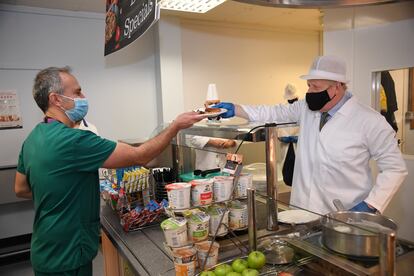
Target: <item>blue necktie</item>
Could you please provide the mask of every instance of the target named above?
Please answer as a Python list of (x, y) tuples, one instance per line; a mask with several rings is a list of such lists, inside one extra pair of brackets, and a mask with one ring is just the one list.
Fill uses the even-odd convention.
[(328, 112), (324, 112), (321, 114), (320, 123), (319, 130), (321, 130), (328, 120), (329, 116), (329, 113)]

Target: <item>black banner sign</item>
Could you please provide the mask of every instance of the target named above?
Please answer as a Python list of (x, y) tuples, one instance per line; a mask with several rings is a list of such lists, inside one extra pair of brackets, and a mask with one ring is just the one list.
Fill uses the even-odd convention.
[(106, 0), (106, 16), (105, 39), (105, 56), (118, 50), (126, 46), (141, 36), (159, 19), (159, 10), (156, 0)]

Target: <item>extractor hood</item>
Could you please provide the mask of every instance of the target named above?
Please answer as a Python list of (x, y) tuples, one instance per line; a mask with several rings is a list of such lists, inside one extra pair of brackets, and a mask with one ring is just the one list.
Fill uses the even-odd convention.
[(392, 3), (408, 1), (409, 0), (233, 0), (235, 1), (244, 3), (260, 5), (267, 6), (293, 8), (331, 8), (348, 7), (368, 5), (374, 5)]

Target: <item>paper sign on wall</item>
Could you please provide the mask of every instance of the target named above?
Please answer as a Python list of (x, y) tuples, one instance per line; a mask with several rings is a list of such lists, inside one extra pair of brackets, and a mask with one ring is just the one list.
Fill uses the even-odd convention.
[(18, 128), (22, 128), (23, 125), (21, 116), (20, 111), (19, 103), (16, 91), (0, 91), (0, 129)]

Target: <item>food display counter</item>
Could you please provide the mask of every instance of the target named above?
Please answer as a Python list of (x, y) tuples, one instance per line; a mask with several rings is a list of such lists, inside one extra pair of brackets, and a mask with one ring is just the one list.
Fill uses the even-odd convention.
[[(103, 205), (101, 211), (102, 237), (102, 244), (106, 275), (170, 275), (175, 276), (174, 264), (173, 260), (164, 246), (165, 239), (162, 229), (157, 225), (133, 232), (126, 233), (119, 223), (119, 218), (108, 205)], [(354, 258), (336, 253), (328, 249), (322, 244), (320, 224), (316, 223), (308, 225), (292, 225), (280, 223), (278, 231), (272, 232), (265, 230), (266, 223), (262, 223), (257, 233), (259, 247), (266, 238), (294, 237), (288, 239), (290, 245), (295, 251), (298, 260), (306, 260), (286, 267), (293, 275), (380, 275), (379, 258)], [(396, 251), (396, 275), (400, 276), (411, 275), (414, 268), (414, 243), (398, 239)], [(219, 263), (243, 256), (241, 252), (235, 244), (227, 238), (217, 239), (220, 244)], [(239, 240), (248, 246), (248, 237), (247, 232), (239, 233)], [(264, 213), (264, 205), (259, 208), (258, 213)], [(125, 263), (128, 263), (129, 273), (125, 273)], [(280, 272), (287, 266), (276, 267)], [(273, 273), (268, 275), (278, 275)]]
[[(125, 266), (124, 261), (129, 266), (133, 275), (159, 275), (169, 269), (174, 267), (173, 261), (163, 247), (164, 236), (160, 226), (154, 226), (133, 232), (125, 232), (119, 222), (119, 218), (109, 205), (102, 205), (101, 214), (102, 236), (102, 247), (104, 258), (104, 263), (106, 275), (124, 275)], [(175, 275), (174, 272), (169, 275)]]
[[(372, 221), (367, 229), (356, 224), (357, 220), (337, 221), (331, 217), (327, 221), (326, 217), (303, 210), (293, 209), (288, 204), (288, 197), (283, 198), (278, 194), (277, 161), (277, 152), (279, 148), (277, 136), (278, 127), (274, 125), (263, 126), (247, 124), (243, 126), (219, 125), (213, 126), (199, 125), (181, 132), (172, 143), (172, 165), (178, 174), (195, 170), (190, 158), (184, 149), (194, 150), (186, 144), (187, 135), (198, 135), (238, 140), (239, 141), (256, 142), (265, 141), (264, 147), (266, 163), (267, 188), (263, 194), (253, 192), (254, 212), (249, 212), (249, 230), (231, 231), (223, 237), (212, 237), (219, 245), (218, 263), (230, 262), (236, 258), (245, 257), (249, 250), (256, 249), (272, 256), (282, 248), (288, 248), (293, 254), (288, 263), (268, 263), (261, 271), (261, 275), (278, 275), (281, 271), (291, 273), (285, 275), (396, 275), (411, 275), (414, 268), (414, 243), (397, 239), (393, 231), (384, 228), (372, 229)], [(176, 275), (174, 259), (166, 243), (165, 235), (159, 224), (126, 233), (120, 224), (119, 218), (109, 205), (103, 204), (101, 213), (102, 235), (102, 244), (106, 275)], [(357, 241), (365, 239), (364, 235), (378, 235), (378, 256), (350, 256), (327, 247), (325, 230), (330, 227), (335, 231), (338, 236), (351, 236), (343, 241), (355, 238), (354, 246), (363, 246)], [(294, 211), (288, 214), (293, 219), (298, 212), (307, 215), (298, 220), (290, 220), (283, 217), (289, 211)], [(386, 231), (385, 235), (378, 234), (377, 229)], [(253, 220), (255, 225), (253, 235), (251, 225)], [(337, 246), (346, 248), (346, 244), (339, 244)]]
[[(164, 245), (165, 237), (160, 225), (156, 225), (148, 227), (132, 232), (125, 232), (119, 222), (119, 217), (108, 204), (101, 204), (101, 211), (102, 239), (102, 246), (105, 264), (106, 275), (124, 275), (124, 263), (127, 263), (133, 275), (175, 275), (173, 259), (169, 254)], [(240, 250), (228, 239), (219, 239), (220, 247), (219, 261), (233, 258), (240, 255)], [(264, 229), (266, 223), (258, 223), (258, 235), (265, 235), (271, 233)], [(258, 209), (258, 214), (265, 214), (265, 205), (259, 202)], [(247, 244), (247, 230), (240, 234), (240, 240)], [(282, 227), (283, 231), (290, 231), (290, 227)]]

